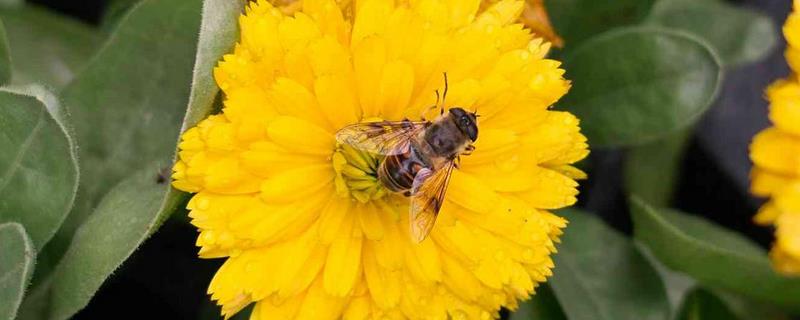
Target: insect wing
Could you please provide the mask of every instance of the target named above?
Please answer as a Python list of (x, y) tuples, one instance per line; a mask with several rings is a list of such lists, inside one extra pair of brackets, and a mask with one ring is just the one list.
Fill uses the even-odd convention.
[(422, 242), (428, 235), (431, 231), (443, 203), (445, 194), (448, 186), (452, 171), (455, 166), (453, 161), (449, 161), (444, 167), (430, 175), (424, 182), (417, 192), (412, 195), (409, 214), (410, 231), (412, 239), (418, 243)]
[(409, 142), (415, 137), (427, 126), (427, 122), (414, 122), (405, 120), (403, 121), (385, 121), (354, 124), (343, 128), (336, 133), (336, 138), (339, 143), (350, 145), (358, 149), (372, 153), (384, 155), (394, 155), (404, 153)]

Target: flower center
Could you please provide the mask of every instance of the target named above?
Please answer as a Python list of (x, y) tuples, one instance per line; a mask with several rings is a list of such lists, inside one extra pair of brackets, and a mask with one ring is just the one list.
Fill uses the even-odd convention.
[(349, 145), (342, 144), (338, 146), (332, 157), (333, 166), (336, 173), (335, 181), (337, 192), (343, 196), (349, 195), (355, 199), (363, 203), (382, 198), (388, 192), (378, 178), (377, 171), (383, 156), (373, 154), (359, 150)]

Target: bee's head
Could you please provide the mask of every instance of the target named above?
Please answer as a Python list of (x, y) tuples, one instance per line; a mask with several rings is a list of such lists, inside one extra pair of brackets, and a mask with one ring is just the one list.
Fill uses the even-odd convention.
[(474, 113), (466, 112), (463, 108), (456, 107), (449, 110), (450, 115), (458, 128), (463, 133), (473, 142), (477, 140), (478, 135), (477, 120), (476, 122), (477, 115)]

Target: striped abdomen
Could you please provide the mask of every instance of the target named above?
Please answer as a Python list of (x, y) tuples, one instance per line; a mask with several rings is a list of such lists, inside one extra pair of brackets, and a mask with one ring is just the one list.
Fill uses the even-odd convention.
[(385, 187), (394, 192), (402, 192), (409, 191), (413, 185), (414, 179), (419, 170), (429, 166), (422, 159), (417, 148), (412, 145), (407, 152), (400, 154), (387, 156), (382, 162), (378, 170), (378, 178)]

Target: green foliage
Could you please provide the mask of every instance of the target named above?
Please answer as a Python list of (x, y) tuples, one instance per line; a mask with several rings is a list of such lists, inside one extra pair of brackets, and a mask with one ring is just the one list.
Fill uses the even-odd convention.
[(5, 27), (9, 44), (13, 71), (12, 84), (25, 84), (38, 83), (55, 88), (61, 88), (71, 81), (80, 70), (85, 66), (101, 39), (95, 31), (85, 24), (76, 21), (53, 13), (32, 5), (6, 7), (0, 5), (0, 17)]
[(570, 223), (563, 236), (559, 251), (554, 257), (555, 263), (558, 267), (549, 283), (559, 301), (565, 306), (564, 313), (572, 320), (581, 320), (666, 319), (670, 311), (663, 284), (656, 271), (637, 249), (630, 240), (607, 226), (595, 216), (576, 210), (563, 210), (558, 213), (568, 219)]
[(82, 180), (76, 205), (59, 233), (67, 239), (90, 213), (105, 192), (129, 174), (155, 161), (166, 161), (173, 156), (190, 89), (192, 61), (194, 55), (200, 21), (200, 2), (195, 0), (178, 1), (157, 0), (142, 2), (129, 12), (89, 66), (63, 91), (64, 102), (73, 116), (80, 150)]
[(35, 247), (41, 249), (56, 232), (72, 206), (78, 183), (78, 171), (75, 145), (69, 122), (56, 97), (40, 88), (33, 87), (16, 90), (0, 89), (0, 150), (4, 150), (0, 155), (0, 198), (0, 222), (17, 222), (24, 225)]
[(625, 179), (625, 189), (630, 193), (634, 192), (650, 203), (657, 206), (668, 206), (672, 197), (684, 152), (688, 144), (691, 130), (688, 128), (663, 138), (640, 146), (634, 147), (629, 150), (624, 169)]
[(635, 227), (634, 236), (650, 249), (657, 258), (670, 268), (688, 274), (703, 284), (726, 289), (763, 301), (774, 303), (796, 311), (800, 309), (800, 278), (792, 278), (779, 275), (771, 268), (766, 253), (759, 247), (742, 236), (713, 224), (701, 218), (670, 210), (655, 209), (637, 197), (631, 199), (633, 207), (632, 215)]
[(4, 26), (0, 20), (0, 85), (5, 85), (9, 83), (11, 76), (11, 64), (10, 55), (7, 38), (6, 31)]
[(160, 221), (177, 207), (178, 203), (175, 198), (165, 200), (164, 195), (169, 188), (168, 183), (159, 174), (165, 163), (152, 163), (123, 181), (109, 192), (102, 200), (88, 220), (79, 228), (66, 254), (57, 266), (53, 276), (49, 319), (67, 319), (85, 306), (104, 281), (157, 227)]
[(707, 41), (719, 54), (725, 66), (730, 67), (760, 60), (774, 48), (777, 42), (777, 35), (769, 18), (757, 12), (741, 8), (720, 0), (660, 0), (655, 4), (649, 17), (647, 23), (689, 32)]
[(676, 320), (705, 320), (728, 319), (733, 320), (738, 319), (719, 298), (710, 292), (701, 288), (695, 288), (686, 297), (680, 313)]
[(24, 1), (25, 0), (0, 0), (0, 7), (12, 7), (19, 6), (23, 5)]
[(697, 120), (711, 104), (721, 81), (721, 68), (713, 50), (696, 38), (684, 33), (666, 29), (641, 27), (612, 30), (585, 43), (564, 57), (564, 67), (575, 86), (559, 104), (582, 119), (582, 129), (593, 147), (609, 147), (642, 144), (685, 128)]
[(121, 19), (126, 15), (128, 11), (136, 5), (140, 0), (111, 0), (106, 6), (106, 8), (101, 19), (101, 29), (107, 32), (113, 32), (114, 28), (116, 28)]
[(565, 52), (577, 48), (580, 43), (600, 33), (619, 27), (634, 25), (644, 21), (650, 10), (656, 0), (545, 0), (545, 4), (555, 29), (565, 40)]
[(35, 262), (35, 251), (32, 243), (23, 226), (17, 223), (0, 224), (0, 319), (5, 320), (14, 319), (28, 284), (32, 275)]
[(203, 16), (198, 43), (188, 108), (184, 120), (182, 132), (194, 125), (211, 113), (214, 107), (214, 101), (219, 91), (213, 77), (213, 69), (224, 54), (228, 53), (239, 37), (238, 26), (235, 22), (244, 10), (244, 2), (227, 0), (206, 0), (203, 5)]

